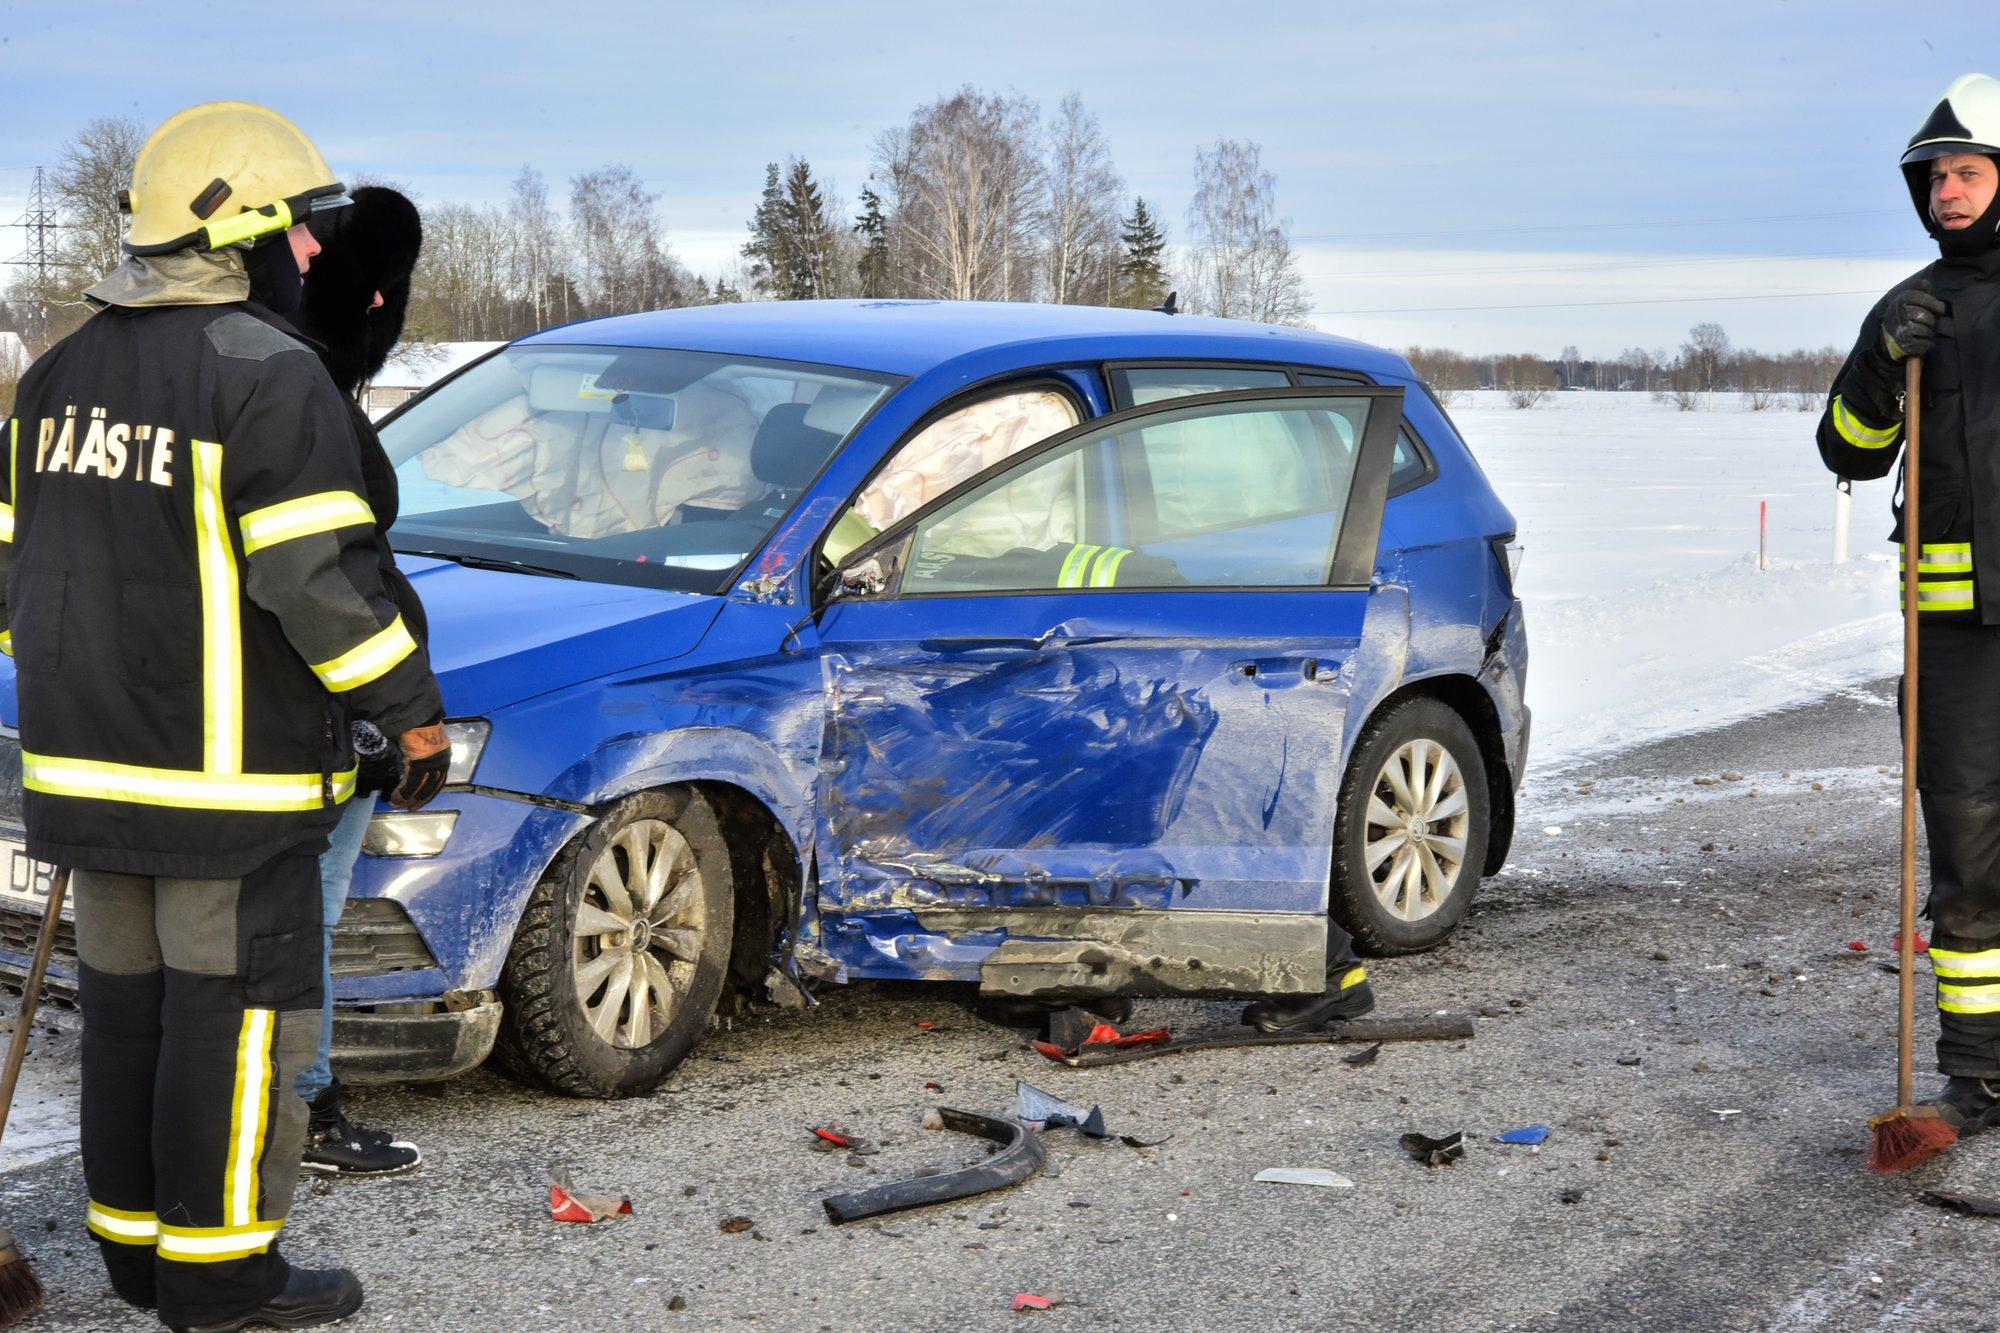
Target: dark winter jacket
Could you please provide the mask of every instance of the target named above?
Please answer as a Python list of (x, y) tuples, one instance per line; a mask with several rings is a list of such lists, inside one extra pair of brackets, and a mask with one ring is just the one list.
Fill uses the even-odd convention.
[[(1951, 307), (1922, 366), (1919, 595), (1922, 617), (1975, 620), (2000, 625), (2000, 249), (1973, 257), (1941, 259), (1912, 276), (1930, 278), (1933, 292)], [(1835, 380), (1832, 400), (1818, 427), (1818, 445), (1827, 467), (1841, 476), (1866, 480), (1886, 476), (1903, 452), (1903, 365), (1891, 361), (1883, 347), (1882, 324), (1890, 297), (1885, 294), (1863, 322), (1858, 341)], [(1892, 538), (1902, 541), (1903, 509), (1899, 490)]]
[(19, 386), (10, 432), (0, 562), (6, 575), (0, 642), (16, 659), (29, 854), (61, 866), (150, 875), (239, 877), (283, 850), (320, 840), (353, 789), (354, 756), (338, 717), (343, 708), (394, 735), (441, 718), (441, 697), (426, 656), (386, 591), (349, 408), (316, 357), (275, 316), (241, 299), (241, 259), (206, 255), (127, 263), (127, 275), (92, 290), (110, 305), (33, 365)]

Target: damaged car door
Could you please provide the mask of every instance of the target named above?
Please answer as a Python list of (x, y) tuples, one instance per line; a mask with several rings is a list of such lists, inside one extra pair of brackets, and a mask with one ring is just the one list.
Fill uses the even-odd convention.
[(1138, 407), (1069, 430), (972, 478), (854, 552), (835, 575), (821, 627), (826, 716), (818, 790), (819, 910), (827, 942), (862, 974), (976, 977), (987, 992), (1034, 995), (1296, 992), (1323, 986), (1326, 905), (1351, 659), (1360, 641), (1402, 397), (1397, 387), (1237, 391)]

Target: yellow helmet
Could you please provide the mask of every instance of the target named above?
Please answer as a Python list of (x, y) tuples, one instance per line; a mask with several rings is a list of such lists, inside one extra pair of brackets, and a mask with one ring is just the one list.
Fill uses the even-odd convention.
[(350, 202), (317, 148), (293, 122), (269, 108), (246, 102), (225, 101), (201, 104), (176, 113), (155, 130), (137, 154), (132, 184), (119, 201), (132, 220), (123, 248), (130, 254), (157, 254), (194, 246), (212, 250), (247, 242), (294, 225), (313, 211)]

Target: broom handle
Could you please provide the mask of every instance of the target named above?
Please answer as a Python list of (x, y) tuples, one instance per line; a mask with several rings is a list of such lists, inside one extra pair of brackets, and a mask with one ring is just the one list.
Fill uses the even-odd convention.
[(0, 1137), (4, 1137), (5, 1124), (11, 1109), (23, 1061), (29, 1042), (29, 1033), (38, 1004), (41, 988), (51, 956), (70, 875), (67, 868), (55, 870), (47, 905), (44, 911), (28, 974), (24, 982), (21, 1006), (6, 1055), (4, 1069), (0, 1071)]
[(1904, 688), (1899, 965), (1898, 1105), (1907, 1107), (1914, 1103), (1914, 995), (1916, 898), (1919, 584), (1922, 556), (1919, 529), (1921, 356), (1906, 358), (1904, 400), (1906, 433), (1903, 532)]

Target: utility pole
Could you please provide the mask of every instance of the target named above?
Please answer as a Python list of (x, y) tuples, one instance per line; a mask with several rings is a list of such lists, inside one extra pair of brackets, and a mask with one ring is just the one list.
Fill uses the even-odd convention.
[(46, 330), (50, 320), (50, 303), (57, 265), (57, 234), (62, 227), (56, 209), (48, 202), (44, 168), (38, 166), (35, 170), (25, 212), (11, 225), (25, 232), (25, 245), (17, 257), (8, 262), (13, 267), (27, 270), (35, 308), (31, 316), (34, 330)]

